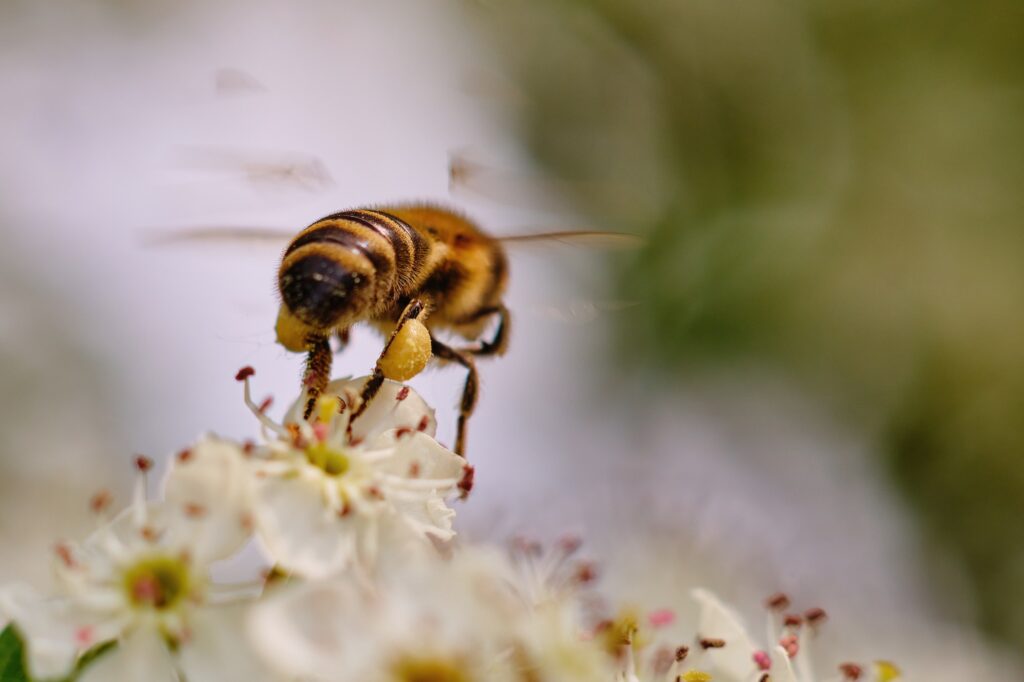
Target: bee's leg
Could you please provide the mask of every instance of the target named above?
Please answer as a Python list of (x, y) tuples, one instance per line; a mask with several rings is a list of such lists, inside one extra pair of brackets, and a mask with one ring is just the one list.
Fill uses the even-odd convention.
[(329, 383), (332, 363), (332, 351), (327, 337), (322, 337), (312, 340), (306, 361), (306, 366), (303, 377), (303, 384), (307, 393), (307, 403), (304, 413), (304, 418), (308, 419), (312, 413), (318, 398)]
[(350, 329), (347, 327), (342, 329), (338, 329), (336, 333), (336, 337), (338, 344), (335, 353), (341, 353), (347, 346), (350, 339)]
[(460, 412), (457, 424), (457, 434), (455, 446), (455, 452), (466, 457), (466, 429), (468, 420), (475, 408), (478, 394), (478, 377), (476, 367), (472, 355), (463, 350), (452, 348), (432, 337), (431, 341), (432, 353), (441, 360), (457, 362), (468, 370), (460, 404)]
[(383, 384), (385, 377), (380, 367), (380, 361), (384, 357), (399, 331), (406, 322), (412, 319), (421, 319), (425, 316), (427, 308), (421, 299), (413, 299), (407, 304), (387, 342), (382, 350), (372, 373), (363, 388), (360, 397), (360, 402), (350, 420), (350, 426), (364, 412)]
[(459, 350), (481, 357), (496, 355), (503, 355), (507, 348), (511, 322), (509, 310), (503, 304), (481, 311), (478, 317), (489, 315), (497, 315), (499, 320), (497, 328), (492, 339), (488, 341), (481, 341), (475, 346), (467, 347)]

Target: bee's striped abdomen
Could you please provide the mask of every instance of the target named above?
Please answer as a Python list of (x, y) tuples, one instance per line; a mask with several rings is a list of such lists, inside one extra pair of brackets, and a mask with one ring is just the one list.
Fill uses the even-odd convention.
[(419, 280), (430, 255), (431, 245), (419, 232), (404, 221), (384, 211), (362, 209), (347, 211), (329, 216), (329, 218), (353, 221), (370, 229), (388, 241), (392, 254), (396, 279), (396, 292), (405, 293)]
[(279, 273), (279, 287), (284, 303), (295, 316), (312, 327), (327, 328), (351, 323), (375, 310), (387, 308), (409, 287), (419, 280), (418, 274), (427, 262), (431, 246), (421, 235), (403, 221), (382, 212), (367, 210), (353, 210), (331, 215), (312, 224), (297, 236), (286, 249)]

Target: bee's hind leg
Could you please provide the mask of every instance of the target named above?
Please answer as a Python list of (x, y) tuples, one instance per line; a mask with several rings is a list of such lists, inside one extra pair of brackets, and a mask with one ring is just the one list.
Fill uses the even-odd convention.
[(456, 362), (467, 369), (467, 376), (460, 403), (460, 412), (457, 424), (457, 434), (454, 452), (466, 457), (466, 437), (467, 423), (476, 406), (478, 394), (478, 376), (474, 360), (471, 354), (465, 350), (452, 348), (432, 337), (431, 344), (433, 355), (442, 360)]
[(476, 317), (479, 318), (492, 315), (498, 316), (498, 325), (491, 340), (482, 340), (474, 346), (470, 346), (459, 349), (463, 352), (480, 357), (503, 355), (506, 351), (510, 332), (511, 320), (510, 311), (502, 304), (482, 310)]
[(413, 299), (407, 304), (387, 342), (380, 354), (370, 377), (364, 385), (360, 397), (360, 401), (351, 418), (350, 424), (363, 414), (382, 386), (385, 378), (384, 372), (381, 368), (381, 363), (402, 327), (410, 320), (415, 319), (422, 320), (426, 316), (427, 306), (419, 299)]
[(318, 399), (329, 383), (332, 363), (332, 350), (327, 336), (311, 340), (306, 362), (303, 378), (303, 384), (306, 390), (307, 402), (303, 417), (308, 420), (313, 411)]

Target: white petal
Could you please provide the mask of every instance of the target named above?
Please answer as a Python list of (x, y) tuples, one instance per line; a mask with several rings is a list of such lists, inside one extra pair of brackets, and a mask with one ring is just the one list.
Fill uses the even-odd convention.
[(207, 563), (231, 556), (242, 548), (250, 535), (246, 520), (251, 511), (251, 473), (240, 447), (233, 442), (205, 436), (190, 450), (187, 460), (176, 460), (165, 478), (165, 502), (175, 513), (172, 531), (184, 537), (194, 558), (201, 563)]
[(695, 589), (691, 594), (701, 607), (698, 628), (698, 634), (702, 637), (723, 639), (726, 643), (724, 648), (708, 650), (705, 655), (712, 661), (715, 668), (738, 680), (746, 679), (755, 668), (753, 657), (756, 647), (747, 633), (738, 615), (707, 590)]
[(150, 628), (141, 628), (129, 636), (117, 646), (102, 655), (86, 667), (78, 682), (138, 682), (142, 680), (149, 682), (176, 682), (178, 678), (169, 652), (157, 632)]
[(179, 661), (186, 680), (190, 682), (262, 682), (280, 679), (263, 665), (262, 661), (256, 656), (246, 632), (247, 605), (238, 604), (227, 607), (197, 610), (190, 622), (191, 638), (179, 648)]
[(466, 460), (438, 443), (430, 436), (424, 433), (416, 433), (405, 437), (397, 444), (393, 456), (379, 465), (380, 470), (402, 477), (409, 477), (414, 468), (419, 479), (453, 479), (457, 481), (463, 477)]
[(16, 624), (24, 637), (29, 671), (33, 678), (62, 678), (72, 669), (80, 649), (87, 649), (97, 644), (117, 638), (121, 632), (121, 623), (117, 618), (105, 613), (98, 613), (82, 608), (74, 601), (67, 599), (43, 597), (28, 585), (8, 585), (0, 590), (0, 622), (8, 619)]
[(320, 481), (307, 477), (297, 476), (291, 478), (269, 477), (258, 482), (256, 488), (255, 518), (260, 537), (272, 560), (278, 562), (285, 570), (310, 578), (326, 576), (344, 568), (354, 558), (357, 524), (366, 522), (355, 515), (341, 518), (323, 503)]

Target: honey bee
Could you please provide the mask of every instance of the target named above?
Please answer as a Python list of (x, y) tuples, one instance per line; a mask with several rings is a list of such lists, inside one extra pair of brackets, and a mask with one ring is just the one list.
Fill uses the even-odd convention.
[[(300, 232), (286, 248), (277, 274), (281, 305), (276, 325), (277, 341), (288, 350), (308, 353), (304, 381), (309, 399), (308, 412), (329, 381), (332, 353), (328, 340), (333, 336), (344, 338), (352, 324), (369, 322), (389, 338), (364, 389), (354, 419), (366, 408), (386, 378), (405, 380), (419, 372), (431, 356), (461, 365), (468, 371), (460, 402), (455, 451), (465, 455), (467, 422), (477, 403), (478, 379), (475, 358), (502, 354), (506, 348), (510, 327), (510, 313), (502, 301), (508, 281), (507, 258), (500, 241), (483, 233), (473, 222), (451, 210), (429, 205), (406, 205), (367, 209), (356, 209), (325, 216)], [(434, 331), (448, 330), (472, 343), (455, 348), (438, 340)], [(490, 339), (480, 338), (493, 320), (497, 325)]]
[[(276, 277), (281, 303), (275, 328), (277, 341), (287, 350), (306, 354), (303, 382), (307, 398), (307, 419), (330, 379), (333, 354), (330, 339), (339, 338), (344, 346), (351, 326), (368, 322), (388, 338), (352, 416), (357, 419), (376, 396), (385, 379), (405, 381), (419, 373), (431, 359), (461, 365), (467, 372), (460, 399), (455, 451), (465, 457), (467, 423), (477, 404), (479, 385), (476, 358), (502, 355), (508, 346), (511, 319), (503, 300), (508, 283), (508, 261), (504, 246), (510, 242), (555, 240), (602, 244), (629, 242), (630, 235), (590, 231), (552, 232), (497, 238), (484, 233), (475, 223), (455, 210), (431, 204), (404, 204), (346, 210), (321, 218), (292, 237), (282, 256)], [(200, 229), (172, 235), (172, 239), (247, 238), (261, 240), (280, 236), (277, 231)], [(466, 345), (454, 346), (437, 339), (439, 330), (466, 340)]]

